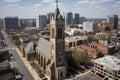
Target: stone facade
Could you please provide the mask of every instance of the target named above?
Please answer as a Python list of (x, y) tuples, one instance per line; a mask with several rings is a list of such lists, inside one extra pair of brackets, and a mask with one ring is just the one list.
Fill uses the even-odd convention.
[(67, 74), (67, 61), (65, 57), (65, 39), (64, 41), (65, 37), (64, 35), (65, 25), (65, 21), (61, 15), (57, 6), (55, 13), (55, 14), (52, 18), (50, 24), (50, 43), (47, 39), (43, 38), (40, 38), (38, 42), (38, 44), (35, 50), (36, 52), (35, 57), (37, 61), (38, 61), (41, 66), (42, 69), (46, 75), (47, 76), (49, 77), (49, 80), (64, 80), (66, 78)]

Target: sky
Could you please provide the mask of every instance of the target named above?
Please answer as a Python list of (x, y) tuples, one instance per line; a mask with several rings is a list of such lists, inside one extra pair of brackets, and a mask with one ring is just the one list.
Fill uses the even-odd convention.
[[(106, 18), (107, 15), (115, 14), (119, 16), (120, 19), (120, 0), (58, 0), (59, 2), (59, 7), (61, 14), (64, 14), (68, 12), (79, 13), (81, 17), (82, 16), (89, 18)], [(55, 0), (0, 0), (0, 18), (3, 18), (7, 16), (18, 16), (20, 18), (35, 18), (39, 15), (45, 15), (50, 12), (54, 12), (56, 7), (55, 4), (56, 6)]]

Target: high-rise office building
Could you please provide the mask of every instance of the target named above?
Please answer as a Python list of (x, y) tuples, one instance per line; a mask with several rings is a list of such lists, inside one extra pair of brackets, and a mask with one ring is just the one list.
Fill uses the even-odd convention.
[(86, 17), (80, 17), (80, 24), (84, 24), (82, 23), (86, 21)]
[(35, 27), (36, 25), (36, 21), (34, 20), (31, 20), (27, 21), (27, 26), (30, 27)]
[(68, 12), (67, 14), (66, 12), (66, 25), (73, 25), (73, 13), (72, 12)]
[(45, 15), (39, 15), (36, 20), (36, 26), (41, 29), (42, 29), (46, 27), (47, 27), (47, 20)]
[(80, 23), (79, 18), (79, 14), (77, 13), (75, 13), (74, 18), (74, 24), (79, 24)]
[(4, 28), (7, 29), (19, 29), (19, 22), (18, 17), (5, 17), (4, 20)]
[(54, 14), (55, 13), (48, 13), (47, 16), (47, 24), (50, 24), (50, 21), (52, 17)]
[(118, 25), (118, 15), (111, 15), (107, 16), (108, 28), (109, 26), (110, 30), (117, 29)]

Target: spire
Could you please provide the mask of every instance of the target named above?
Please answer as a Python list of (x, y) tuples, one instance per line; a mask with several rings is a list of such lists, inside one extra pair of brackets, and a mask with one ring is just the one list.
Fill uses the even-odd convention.
[(58, 0), (56, 0), (56, 8), (55, 15), (57, 20), (59, 18), (57, 17), (61, 14), (60, 13), (58, 6)]

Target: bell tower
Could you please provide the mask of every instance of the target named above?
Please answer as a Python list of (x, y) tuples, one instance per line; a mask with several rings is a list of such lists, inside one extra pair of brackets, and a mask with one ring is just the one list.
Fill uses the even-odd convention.
[(62, 80), (66, 77), (67, 73), (67, 62), (65, 56), (65, 39), (64, 41), (65, 37), (64, 31), (65, 29), (65, 20), (60, 13), (58, 6), (58, 0), (56, 0), (56, 8), (55, 13), (51, 20), (50, 25), (51, 25), (50, 28), (50, 51), (51, 57), (54, 61), (54, 75), (55, 73), (54, 78), (57, 80)]

